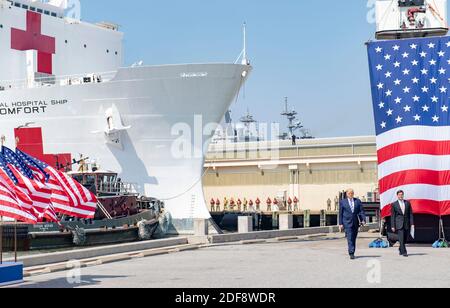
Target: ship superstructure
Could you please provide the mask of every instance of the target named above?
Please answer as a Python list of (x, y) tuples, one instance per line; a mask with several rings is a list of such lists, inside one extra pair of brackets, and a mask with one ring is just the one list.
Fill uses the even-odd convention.
[(376, 38), (380, 40), (389, 39), (387, 40), (418, 37), (439, 36), (446, 35), (448, 31), (447, 18), (447, 0), (376, 0), (376, 24), (377, 22)]

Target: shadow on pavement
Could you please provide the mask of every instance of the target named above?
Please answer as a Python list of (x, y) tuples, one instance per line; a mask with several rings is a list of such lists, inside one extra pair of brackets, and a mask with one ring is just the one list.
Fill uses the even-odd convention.
[(74, 288), (90, 286), (100, 285), (103, 281), (108, 279), (127, 278), (127, 276), (114, 276), (92, 275), (81, 275), (79, 282), (73, 277), (68, 277), (61, 278), (51, 279), (47, 281), (43, 281), (31, 282), (27, 281), (22, 285), (17, 286), (17, 288)]
[(428, 256), (428, 254), (424, 253), (410, 253), (408, 254), (410, 257), (421, 256)]

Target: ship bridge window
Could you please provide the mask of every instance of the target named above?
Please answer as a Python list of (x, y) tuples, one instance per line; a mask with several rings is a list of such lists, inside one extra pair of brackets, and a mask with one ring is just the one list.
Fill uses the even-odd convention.
[(73, 175), (73, 180), (74, 178), (77, 182), (82, 183), (83, 181), (83, 176), (81, 175)]
[(112, 184), (116, 182), (117, 182), (116, 176), (108, 175), (104, 175), (104, 176), (99, 178), (100, 183), (105, 184)]
[(423, 6), (425, 5), (425, 1), (423, 0), (399, 0), (399, 2), (398, 2), (400, 7), (404, 7), (419, 6)]
[(20, 9), (21, 5), (21, 4), (16, 2), (17, 3), (14, 3), (15, 8), (16, 7), (19, 7)]
[(30, 7), (30, 11), (31, 11), (35, 12), (36, 10), (36, 8), (34, 7)]
[(22, 5), (22, 8), (28, 10), (28, 5)]
[(50, 11), (44, 11), (45, 16), (46, 15), (50, 15)]
[(38, 13), (43, 13), (43, 10), (39, 8), (37, 10)]
[(89, 175), (85, 177), (84, 182), (83, 184), (87, 186), (91, 186), (96, 184), (95, 183), (96, 177), (94, 176)]
[(57, 17), (57, 14), (53, 12), (51, 14), (52, 17)]

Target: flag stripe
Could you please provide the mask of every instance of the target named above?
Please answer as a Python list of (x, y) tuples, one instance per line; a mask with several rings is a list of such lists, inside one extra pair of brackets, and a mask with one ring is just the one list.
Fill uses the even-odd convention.
[(14, 207), (10, 207), (6, 205), (0, 204), (0, 216), (16, 219), (19, 221), (27, 223), (36, 224), (37, 220), (35, 216), (31, 214)]
[(391, 159), (395, 158), (399, 156), (404, 156), (414, 154), (430, 155), (439, 156), (450, 155), (450, 141), (435, 141), (411, 140), (392, 144), (383, 148), (383, 149), (378, 150), (378, 159), (379, 165)]
[(398, 157), (394, 158), (379, 165), (379, 169), (378, 174), (380, 180), (392, 174), (406, 170), (425, 170), (442, 171), (449, 170), (450, 162), (450, 155), (444, 156), (439, 156), (423, 155), (420, 154), (416, 155), (410, 155)]
[(81, 215), (84, 217), (88, 219), (94, 218), (94, 214), (91, 209), (87, 210), (68, 206), (64, 206), (59, 204), (56, 208), (61, 214), (72, 216), (76, 216)]
[(398, 172), (388, 176), (380, 180), (379, 185), (380, 193), (382, 194), (385, 192), (400, 186), (415, 184), (425, 184), (437, 186), (442, 185), (450, 185), (450, 170), (443, 171), (423, 170), (406, 170), (404, 171)]
[(380, 195), (381, 199), (381, 203), (382, 207), (391, 204), (397, 200), (396, 192), (400, 189), (408, 192), (408, 199), (419, 199), (441, 201), (450, 201), (450, 185), (439, 185), (417, 184), (410, 184), (408, 185), (403, 185), (386, 191)]
[(12, 218), (21, 221), (30, 223), (35, 224), (37, 221), (36, 217), (30, 213), (27, 209), (20, 207), (19, 203), (15, 197), (14, 193), (10, 191), (7, 187), (0, 183), (0, 216)]
[(450, 140), (450, 131), (448, 126), (440, 127), (418, 126), (404, 126), (406, 127), (397, 128), (386, 132), (377, 136), (377, 149), (381, 149), (392, 144), (407, 141), (413, 140), (436, 141), (446, 141)]
[[(414, 210), (418, 213), (433, 215), (438, 216), (443, 216), (450, 215), (450, 201), (446, 200), (447, 201), (439, 201), (427, 199), (408, 199), (414, 206)], [(391, 205), (389, 204), (383, 208), (381, 213), (383, 217), (390, 216), (391, 214)]]

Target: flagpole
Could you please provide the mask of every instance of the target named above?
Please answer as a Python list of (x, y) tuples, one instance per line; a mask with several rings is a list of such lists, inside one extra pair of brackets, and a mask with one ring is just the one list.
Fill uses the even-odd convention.
[[(14, 222), (14, 253), (15, 263), (17, 263), (17, 219), (15, 219)], [(16, 149), (17, 147), (19, 142), (19, 138), (17, 136), (15, 140), (16, 144)]]
[[(3, 216), (0, 216), (0, 265), (3, 264)], [(3, 146), (6, 138), (3, 134), (0, 139), (1, 144), (2, 148)]]
[(0, 216), (0, 265), (3, 264), (3, 216)]
[(14, 253), (15, 259), (15, 263), (17, 263), (17, 219), (15, 219), (14, 226), (14, 249), (15, 255)]

